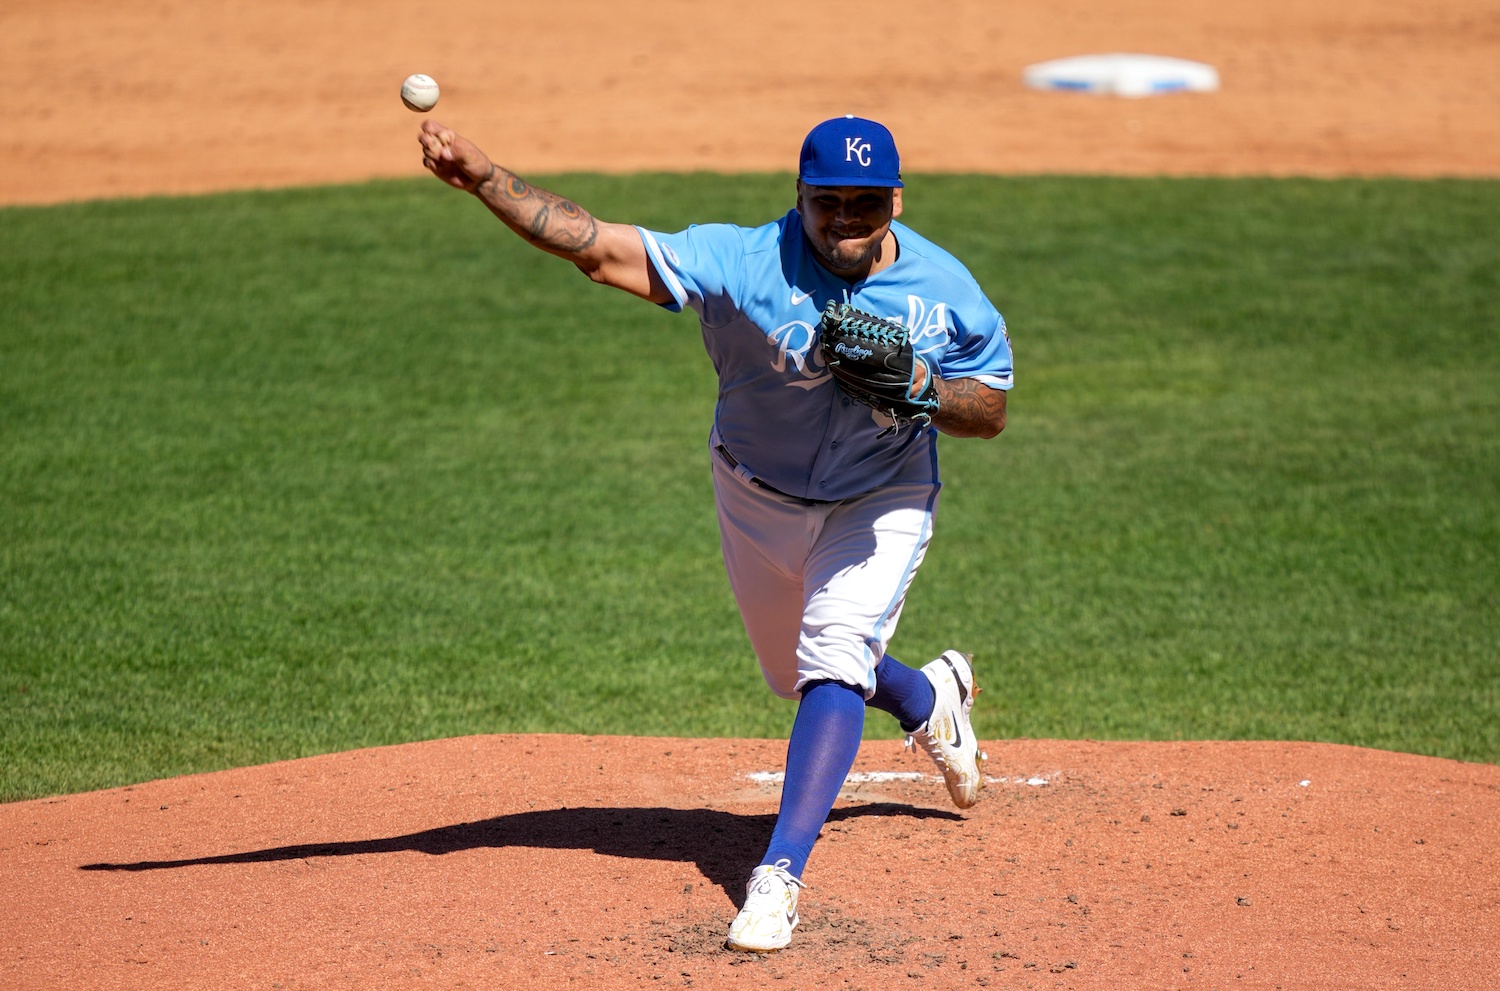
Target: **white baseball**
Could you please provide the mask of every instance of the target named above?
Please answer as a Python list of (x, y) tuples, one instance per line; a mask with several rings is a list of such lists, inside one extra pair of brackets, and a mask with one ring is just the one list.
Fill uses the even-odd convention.
[(416, 112), (425, 112), (431, 110), (437, 103), (440, 93), (437, 83), (428, 75), (417, 73), (407, 77), (401, 86), (401, 100), (407, 108)]

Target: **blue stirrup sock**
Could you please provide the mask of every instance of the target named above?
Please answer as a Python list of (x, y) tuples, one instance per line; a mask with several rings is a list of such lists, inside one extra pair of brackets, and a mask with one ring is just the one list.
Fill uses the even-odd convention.
[(895, 715), (903, 730), (909, 733), (919, 727), (931, 716), (935, 703), (935, 693), (932, 684), (920, 670), (908, 667), (887, 653), (875, 668), (876, 690), (867, 705)]
[(811, 851), (856, 757), (863, 733), (865, 702), (862, 689), (837, 681), (818, 681), (805, 686), (790, 736), (782, 799), (775, 827), (762, 864), (775, 864), (781, 860), (789, 860), (788, 873), (800, 879)]

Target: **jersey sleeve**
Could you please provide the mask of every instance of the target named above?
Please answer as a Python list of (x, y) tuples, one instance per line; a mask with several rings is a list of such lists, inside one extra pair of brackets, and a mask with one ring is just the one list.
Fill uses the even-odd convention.
[(685, 307), (694, 310), (709, 328), (723, 325), (737, 313), (744, 273), (745, 246), (741, 231), (731, 224), (694, 225), (676, 234), (665, 234), (637, 227), (651, 263), (672, 295), (672, 301), (662, 305), (672, 312), (679, 312)]
[(1011, 345), (1003, 316), (991, 306), (985, 305), (976, 316), (974, 323), (956, 321), (950, 346), (946, 349), (938, 363), (939, 374), (945, 379), (972, 378), (992, 388), (1007, 390), (1014, 386)]

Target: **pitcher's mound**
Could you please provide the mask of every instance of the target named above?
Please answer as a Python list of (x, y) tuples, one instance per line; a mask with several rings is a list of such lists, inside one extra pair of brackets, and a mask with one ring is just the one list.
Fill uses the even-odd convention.
[(868, 742), (805, 873), (801, 925), (790, 949), (765, 958), (728, 952), (721, 941), (773, 825), (784, 742), (494, 735), (375, 749), (0, 806), (0, 985), (9, 988), (791, 988), (1493, 988), (1500, 959), (1500, 768), (1329, 745), (1274, 743), (1108, 743), (1037, 741), (991, 743), (987, 794), (975, 809), (956, 813), (927, 763), (891, 742)]

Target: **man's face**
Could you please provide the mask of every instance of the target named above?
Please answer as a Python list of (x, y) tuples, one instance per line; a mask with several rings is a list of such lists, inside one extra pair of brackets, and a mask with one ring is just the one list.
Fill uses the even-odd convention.
[(799, 181), (797, 186), (799, 211), (807, 239), (813, 250), (825, 266), (837, 275), (861, 277), (867, 273), (893, 220), (900, 212), (900, 190), (887, 187), (808, 186)]

